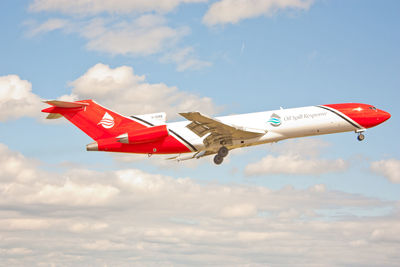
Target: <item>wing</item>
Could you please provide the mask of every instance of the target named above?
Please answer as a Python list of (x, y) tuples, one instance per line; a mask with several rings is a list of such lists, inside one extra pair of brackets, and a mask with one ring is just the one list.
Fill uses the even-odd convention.
[(251, 129), (243, 127), (236, 126), (231, 124), (227, 124), (222, 122), (217, 119), (206, 116), (198, 112), (190, 112), (186, 113), (179, 113), (180, 115), (189, 120), (193, 122), (186, 126), (188, 128), (200, 137), (202, 137), (208, 134), (208, 136), (203, 141), (206, 147), (210, 146), (214, 144), (232, 144), (232, 140), (243, 140), (256, 138), (262, 136), (267, 132), (261, 130), (255, 129)]

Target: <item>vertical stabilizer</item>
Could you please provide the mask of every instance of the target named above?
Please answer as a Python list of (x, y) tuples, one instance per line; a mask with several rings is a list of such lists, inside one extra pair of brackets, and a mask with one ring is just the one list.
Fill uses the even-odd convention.
[(70, 102), (54, 100), (44, 101), (44, 102), (52, 106), (41, 111), (43, 112), (50, 113), (47, 119), (54, 119), (63, 116), (93, 139), (96, 140), (115, 137), (128, 131), (143, 129), (148, 127), (128, 117), (123, 116), (106, 108), (103, 107), (92, 100), (86, 100)]

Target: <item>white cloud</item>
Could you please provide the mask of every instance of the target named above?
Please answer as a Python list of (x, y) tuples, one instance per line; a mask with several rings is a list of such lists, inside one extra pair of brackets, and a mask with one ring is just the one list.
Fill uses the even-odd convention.
[[(162, 14), (148, 13), (153, 10), (166, 12), (170, 11), (182, 3), (189, 3), (204, 2), (200, 0), (175, 0), (161, 1), (157, 0), (133, 1), (122, 0), (109, 2), (105, 1), (89, 1), (37, 0), (31, 6), (31, 11), (48, 11), (53, 12), (57, 11), (68, 14), (95, 15), (91, 17), (83, 16), (79, 17), (73, 16), (65, 18), (52, 18), (40, 23), (34, 20), (30, 20), (25, 23), (28, 28), (27, 36), (34, 36), (56, 30), (60, 30), (68, 34), (78, 34), (87, 41), (86, 46), (88, 50), (107, 53), (112, 55), (139, 56), (160, 55), (160, 61), (166, 63), (176, 63), (178, 71), (195, 70), (210, 66), (210, 62), (198, 59), (193, 49), (189, 47), (182, 49), (177, 48), (183, 37), (189, 34), (191, 29), (187, 26), (175, 27), (168, 26), (168, 22)], [(114, 13), (130, 13), (132, 18), (113, 16)]]
[[(58, 99), (66, 101), (72, 101), (78, 99), (94, 99), (100, 103), (121, 113), (127, 115), (137, 115), (156, 112), (167, 112), (170, 118), (174, 118), (178, 116), (177, 112), (186, 111), (198, 110), (208, 114), (213, 114), (220, 109), (215, 106), (211, 98), (198, 96), (187, 92), (181, 91), (176, 87), (170, 87), (163, 83), (148, 83), (144, 75), (136, 75), (131, 67), (127, 66), (117, 67), (113, 69), (106, 65), (99, 63), (92, 67), (83, 75), (71, 83), (72, 93), (68, 95), (63, 95)], [(5, 76), (0, 76), (0, 122), (15, 119), (26, 116), (39, 118), (44, 117), (40, 110), (46, 107), (41, 101), (40, 97), (32, 92), (32, 86), (30, 82), (22, 79), (16, 75), (9, 75)], [(5, 167), (13, 165), (10, 163)]]
[(103, 251), (124, 250), (128, 250), (131, 248), (127, 245), (107, 240), (97, 240), (93, 242), (89, 242), (82, 244), (82, 248), (89, 251)]
[(166, 25), (166, 20), (162, 17), (154, 15), (144, 15), (132, 21), (126, 21), (118, 23), (108, 23), (101, 19), (92, 20), (89, 24), (79, 30), (79, 33), (88, 40), (86, 47), (91, 50), (113, 54), (132, 55), (140, 55), (144, 56), (161, 52), (177, 43), (183, 36), (187, 34), (189, 30), (184, 27), (174, 29)]
[(76, 0), (72, 1), (68, 0), (35, 0), (30, 6), (30, 10), (34, 12), (39, 12), (43, 11), (52, 12), (60, 12), (66, 14), (91, 15), (102, 13), (104, 12), (113, 14), (116, 13), (124, 14), (131, 13), (138, 13), (155, 11), (160, 12), (169, 12), (176, 8), (179, 5), (185, 3), (192, 3), (207, 2), (207, 0), (134, 0), (136, 1), (128, 0), (115, 0), (111, 1), (95, 0), (87, 1), (89, 0)]
[[(304, 189), (296, 189), (289, 186), (276, 190), (260, 186), (210, 183), (202, 184), (188, 178), (178, 178), (131, 169), (103, 172), (76, 169), (65, 172), (53, 172), (40, 170), (36, 162), (1, 145), (0, 154), (0, 171), (11, 159), (17, 163), (4, 172), (0, 172), (0, 234), (2, 242), (0, 253), (3, 265), (32, 265), (41, 263), (42, 258), (50, 265), (174, 265), (203, 265), (212, 263), (216, 265), (261, 265), (270, 264), (291, 265), (293, 257), (300, 265), (370, 265), (372, 261), (395, 266), (400, 243), (394, 236), (400, 236), (398, 209), (395, 202), (387, 202), (359, 195), (328, 190), (323, 184)], [(362, 210), (367, 214), (372, 210), (389, 209), (393, 210), (394, 214), (359, 216), (334, 215), (336, 209)], [(33, 179), (12, 179), (27, 170), (34, 173)], [(43, 195), (46, 190), (51, 193)]]
[(106, 202), (111, 198), (118, 194), (118, 189), (114, 187), (110, 186), (103, 185), (95, 183), (82, 185), (82, 184), (77, 183), (67, 180), (62, 185), (56, 184), (57, 185), (47, 184), (40, 188), (36, 195), (31, 197), (28, 201), (34, 201), (39, 203), (54, 204), (60, 203), (66, 205), (70, 205), (74, 206), (79, 205), (100, 205)]
[(15, 257), (31, 254), (32, 252), (33, 251), (25, 248), (9, 248), (7, 249), (0, 249), (0, 255), (7, 256), (17, 256)]
[[(114, 187), (100, 184), (93, 181), (84, 184), (77, 179), (74, 179), (76, 174), (72, 170), (65, 179), (58, 180), (54, 180), (45, 173), (39, 170), (35, 161), (27, 159), (19, 153), (11, 151), (4, 145), (0, 143), (0, 169), (2, 170), (0, 174), (0, 195), (2, 192), (3, 196), (0, 203), (5, 203), (12, 199), (25, 203), (59, 204), (76, 206), (77, 205), (92, 206), (101, 205), (117, 194), (120, 191)], [(93, 174), (90, 172), (84, 172), (88, 175)], [(82, 175), (83, 171), (78, 174)]]
[(177, 70), (180, 71), (184, 71), (188, 69), (199, 69), (213, 65), (211, 64), (213, 63), (207, 61), (199, 60), (194, 54), (194, 49), (191, 47), (187, 47), (172, 53), (168, 53), (164, 55), (161, 59), (161, 62), (173, 62), (177, 64)]
[(218, 24), (237, 23), (244, 19), (252, 18), (264, 15), (265, 16), (271, 15), (281, 10), (285, 10), (289, 9), (296, 10), (307, 10), (315, 0), (221, 0), (212, 4), (211, 6), (203, 18), (203, 23), (210, 26)]
[(165, 18), (159, 15), (144, 15), (131, 20), (119, 20), (108, 18), (97, 17), (89, 20), (65, 19), (52, 18), (42, 23), (34, 21), (30, 21), (25, 24), (29, 27), (27, 36), (34, 36), (56, 30), (61, 30), (68, 34), (75, 33), (87, 40), (86, 47), (89, 50), (108, 53), (114, 55), (145, 56), (159, 53), (174, 47), (176, 43), (180, 41), (182, 37), (188, 34), (190, 30), (186, 27), (174, 28), (167, 26)]
[(370, 239), (374, 241), (383, 242), (389, 242), (400, 243), (400, 237), (398, 234), (398, 233), (400, 230), (399, 224), (390, 228), (378, 228), (373, 230), (370, 236)]
[(56, 18), (57, 19), (50, 19), (39, 25), (34, 21), (29, 21), (25, 24), (32, 29), (28, 32), (28, 36), (32, 37), (41, 34), (49, 32), (56, 30), (63, 29), (68, 26), (69, 22), (68, 21), (64, 19), (60, 19)]
[(155, 154), (150, 157), (146, 154), (118, 153), (112, 153), (111, 155), (115, 163), (121, 168), (126, 168), (132, 166), (133, 163), (145, 165), (157, 166), (161, 170), (175, 170), (179, 171), (183, 168), (194, 169), (198, 168), (199, 165), (204, 164), (209, 165), (212, 161), (210, 157), (208, 156), (197, 159), (191, 160), (187, 160), (179, 161), (171, 158), (179, 156), (179, 154), (167, 154), (163, 155), (159, 154)]
[(310, 159), (304, 158), (300, 155), (280, 155), (276, 157), (271, 155), (268, 155), (258, 162), (250, 164), (246, 167), (246, 174), (250, 175), (271, 174), (321, 174), (330, 172), (341, 171), (345, 170), (347, 167), (347, 163), (342, 159), (331, 160), (315, 159)]
[(315, 158), (320, 155), (322, 150), (329, 148), (330, 144), (320, 139), (313, 137), (309, 138), (299, 139), (294, 139), (288, 140), (281, 142), (272, 144), (269, 148), (270, 151), (275, 153), (282, 154), (292, 154), (296, 155), (300, 154), (307, 157), (311, 158)]
[(6, 76), (0, 76), (0, 121), (5, 121), (22, 117), (26, 116), (31, 117), (36, 117), (40, 112), (41, 103), (39, 97), (31, 92), (32, 90), (32, 86), (30, 82), (23, 80), (17, 75), (8, 75)]
[(248, 204), (236, 204), (238, 205), (228, 206), (223, 208), (222, 212), (222, 216), (225, 217), (233, 218), (238, 217), (248, 217), (253, 216), (257, 213), (257, 209), (254, 205)]
[(386, 159), (388, 160), (384, 160), (372, 162), (370, 167), (372, 171), (373, 171), (378, 174), (383, 176), (393, 183), (400, 183), (400, 160), (394, 159)]
[(50, 226), (49, 222), (43, 219), (20, 218), (15, 219), (1, 219), (0, 222), (0, 229), (17, 230), (36, 230), (48, 228)]
[(88, 222), (83, 222), (85, 223), (79, 222), (75, 223), (73, 223), (73, 224), (69, 226), (70, 231), (72, 232), (81, 233), (94, 232), (98, 232), (104, 230), (108, 227), (108, 224), (104, 223)]
[(271, 150), (279, 151), (280, 155), (276, 156), (272, 155), (268, 155), (257, 162), (248, 164), (245, 169), (245, 173), (248, 175), (275, 174), (314, 174), (314, 175), (332, 172), (344, 171), (348, 166), (347, 162), (342, 159), (329, 160), (319, 158), (319, 149), (327, 145), (316, 139), (317, 140), (307, 139), (292, 141), (285, 142), (282, 146), (278, 145), (278, 148), (274, 148)]
[(182, 91), (175, 87), (170, 87), (162, 83), (153, 84), (146, 82), (146, 77), (134, 74), (133, 69), (127, 66), (112, 68), (103, 64), (96, 64), (83, 75), (71, 83), (72, 89), (72, 94), (81, 99), (86, 98), (92, 98), (102, 104), (115, 110), (116, 111), (126, 115), (142, 114), (165, 111), (171, 117), (176, 117), (178, 112), (194, 110), (204, 111), (207, 114), (212, 114), (216, 112), (217, 108), (210, 98), (202, 97)]

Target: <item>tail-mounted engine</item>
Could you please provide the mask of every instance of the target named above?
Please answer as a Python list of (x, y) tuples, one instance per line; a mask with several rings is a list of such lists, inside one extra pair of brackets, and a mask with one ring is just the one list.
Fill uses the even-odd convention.
[(155, 126), (143, 129), (137, 130), (119, 135), (117, 138), (118, 142), (125, 144), (136, 144), (153, 142), (166, 137), (170, 134), (169, 133), (166, 125), (162, 125), (158, 126)]

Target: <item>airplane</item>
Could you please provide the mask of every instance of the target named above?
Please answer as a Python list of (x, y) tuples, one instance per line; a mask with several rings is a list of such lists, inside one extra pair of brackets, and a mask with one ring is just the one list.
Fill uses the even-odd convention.
[(83, 100), (70, 102), (55, 100), (44, 100), (51, 106), (41, 111), (49, 114), (46, 119), (57, 119), (63, 116), (95, 141), (87, 145), (87, 151), (98, 151), (146, 154), (150, 156), (154, 154), (180, 154), (169, 159), (179, 160), (195, 159), (214, 154), (214, 163), (220, 165), (231, 149), (281, 141), (285, 139), (328, 134), (353, 131), (357, 134), (357, 140), (362, 141), (365, 137), (363, 133), (367, 129), (378, 125), (391, 118), (390, 114), (371, 105), (359, 103), (346, 103), (322, 105), (277, 110), (219, 117), (214, 118), (198, 112), (189, 112), (179, 113), (187, 121), (166, 123), (166, 113), (155, 113), (142, 115), (126, 116), (119, 114), (104, 107), (92, 100)]

